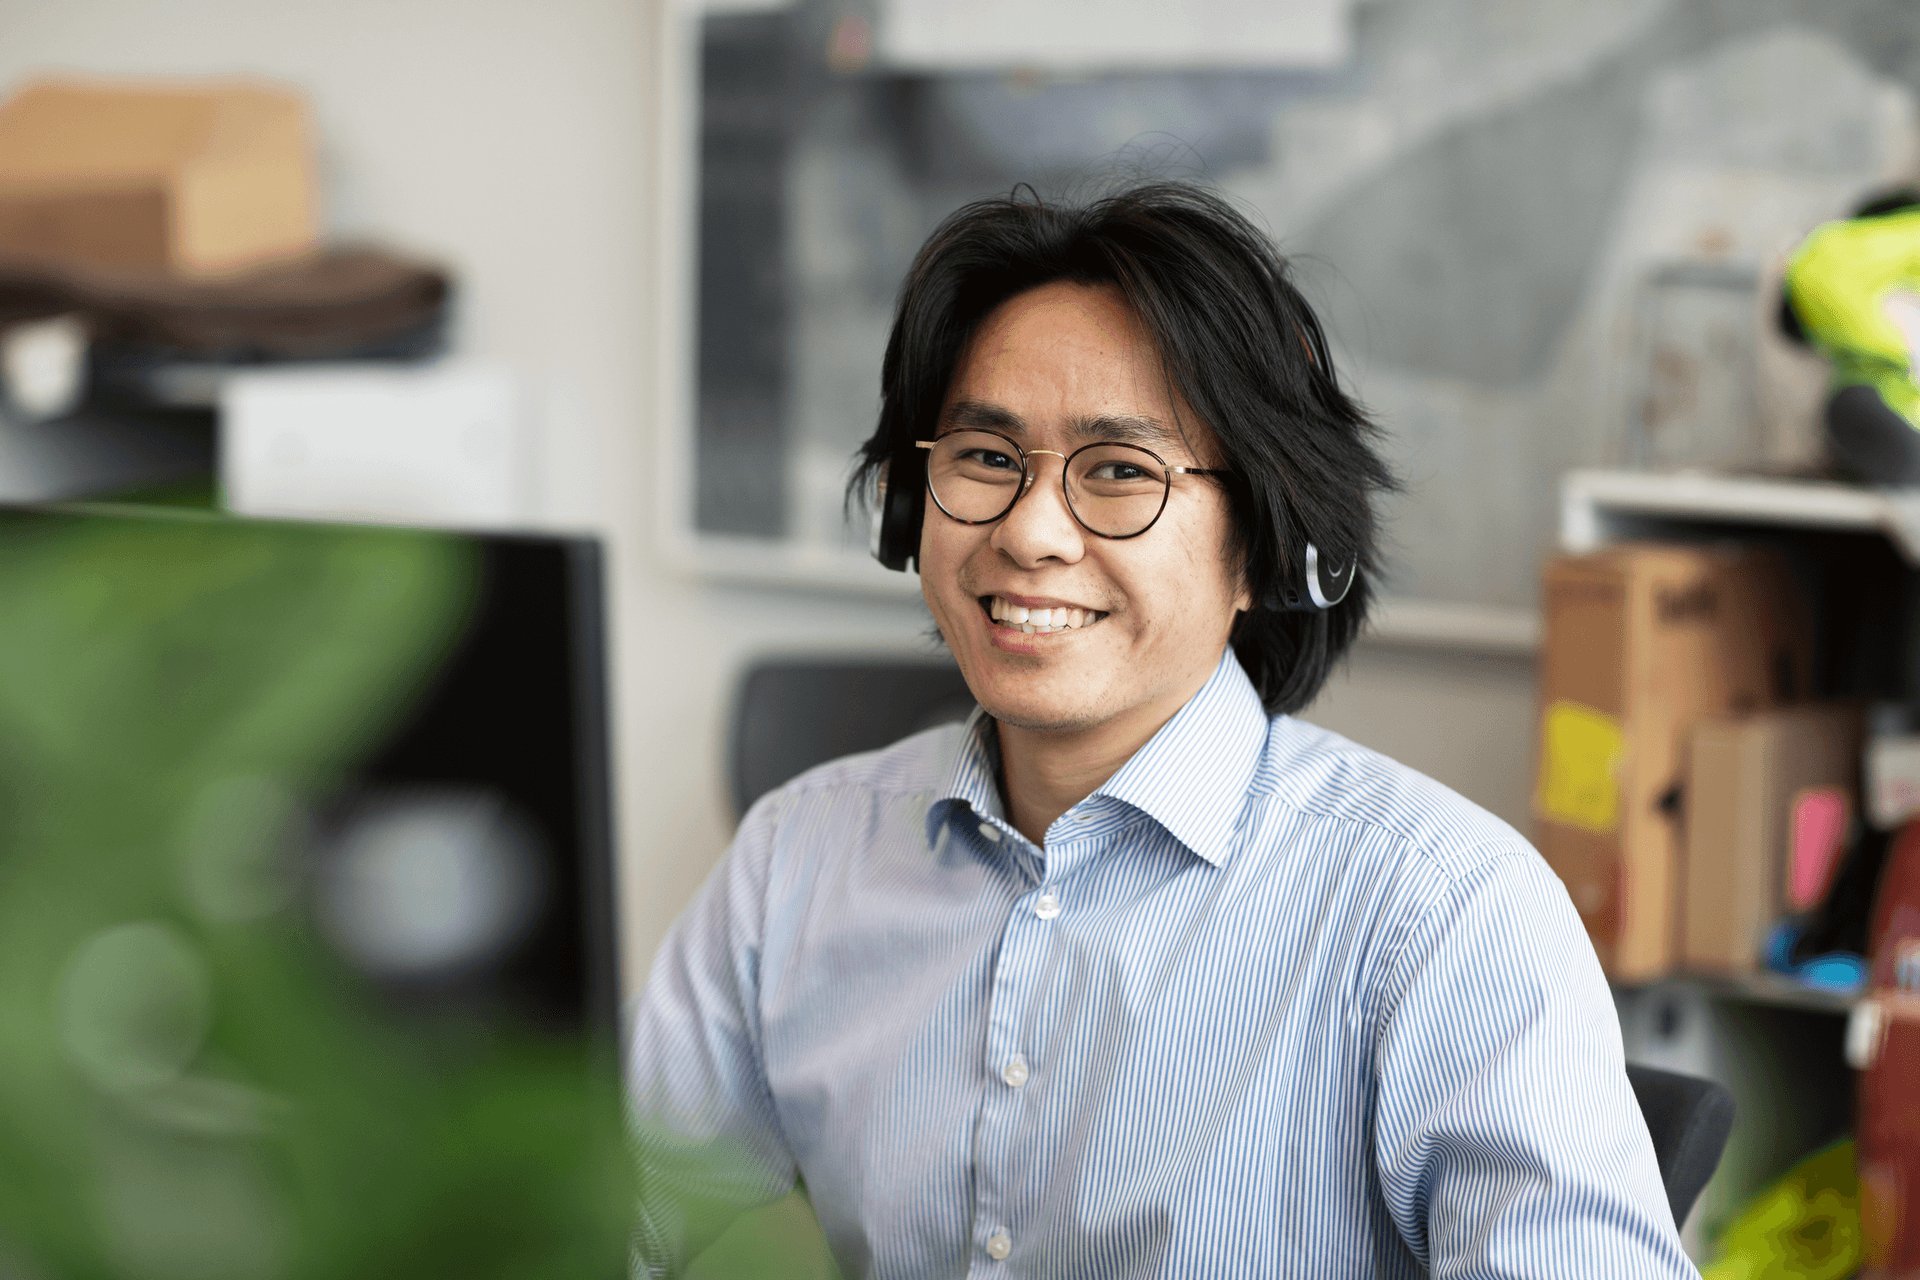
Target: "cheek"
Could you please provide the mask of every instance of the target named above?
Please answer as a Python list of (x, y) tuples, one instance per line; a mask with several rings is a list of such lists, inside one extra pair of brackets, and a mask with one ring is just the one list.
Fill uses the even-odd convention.
[(972, 530), (943, 520), (940, 527), (929, 521), (923, 524), (917, 561), (924, 595), (937, 617), (972, 602), (961, 579), (969, 555), (978, 539), (965, 536)]

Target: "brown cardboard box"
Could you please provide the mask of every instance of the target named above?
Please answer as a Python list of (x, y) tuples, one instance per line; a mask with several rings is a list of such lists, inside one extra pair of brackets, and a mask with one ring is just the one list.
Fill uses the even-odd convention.
[(1544, 637), (1540, 672), (1541, 733), (1535, 806), (1539, 849), (1563, 880), (1610, 977), (1629, 983), (1655, 980), (1672, 967), (1677, 920), (1680, 786), (1687, 732), (1699, 717), (1763, 709), (1803, 696), (1810, 674), (1808, 623), (1789, 572), (1777, 556), (1752, 546), (1626, 543), (1590, 555), (1557, 557), (1547, 565), (1542, 586)]
[(298, 96), (264, 84), (234, 80), (175, 83), (48, 80), (27, 86), (0, 105), (0, 256), (77, 268), (164, 272), (191, 277), (216, 276), (306, 253), (318, 244), (316, 184), (305, 106)]
[[(1685, 795), (1685, 841), (1680, 960), (1690, 968), (1737, 974), (1760, 969), (1765, 937), (1780, 916), (1799, 904), (1790, 903), (1789, 866), (1790, 824), (1796, 802), (1816, 792), (1843, 796), (1848, 815), (1857, 811), (1863, 726), (1858, 707), (1811, 704), (1736, 717), (1703, 719), (1694, 726)], [(1844, 819), (1833, 836), (1844, 837)]]

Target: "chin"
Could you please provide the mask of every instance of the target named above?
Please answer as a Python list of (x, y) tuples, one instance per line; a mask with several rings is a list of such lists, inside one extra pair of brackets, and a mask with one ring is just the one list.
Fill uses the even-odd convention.
[(1067, 734), (1082, 732), (1098, 725), (1106, 718), (1089, 700), (1047, 696), (1046, 691), (1009, 689), (991, 686), (975, 690), (976, 699), (996, 722), (1029, 732)]

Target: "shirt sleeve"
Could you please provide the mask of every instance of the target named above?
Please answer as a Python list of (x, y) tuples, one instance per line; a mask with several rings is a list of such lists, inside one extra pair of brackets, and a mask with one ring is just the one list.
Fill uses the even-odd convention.
[(795, 1164), (784, 1139), (764, 1072), (758, 995), (769, 877), (780, 797), (776, 792), (750, 811), (728, 853), (665, 939), (635, 1013), (628, 1055), (629, 1124), (638, 1170), (640, 1205), (634, 1243), (639, 1275), (677, 1275), (740, 1214), (782, 1198), (795, 1184)]
[(1674, 1278), (1698, 1276), (1681, 1247), (1643, 1119), (1626, 1076), (1617, 1016), (1597, 960), (1562, 885), (1532, 851), (1522, 848), (1494, 857), (1438, 894), (1402, 951), (1393, 976), (1402, 993), (1387, 1013), (1376, 1056), (1374, 1153), (1384, 1201), (1403, 1239), (1432, 1276), (1480, 1280), (1577, 1275)]

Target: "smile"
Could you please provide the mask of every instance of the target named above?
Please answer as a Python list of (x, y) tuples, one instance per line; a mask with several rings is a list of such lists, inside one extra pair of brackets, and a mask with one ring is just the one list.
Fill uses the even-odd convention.
[(1109, 616), (1103, 612), (1069, 606), (1033, 609), (1013, 604), (999, 596), (989, 596), (983, 601), (990, 619), (997, 625), (1028, 634), (1047, 634), (1089, 626)]

